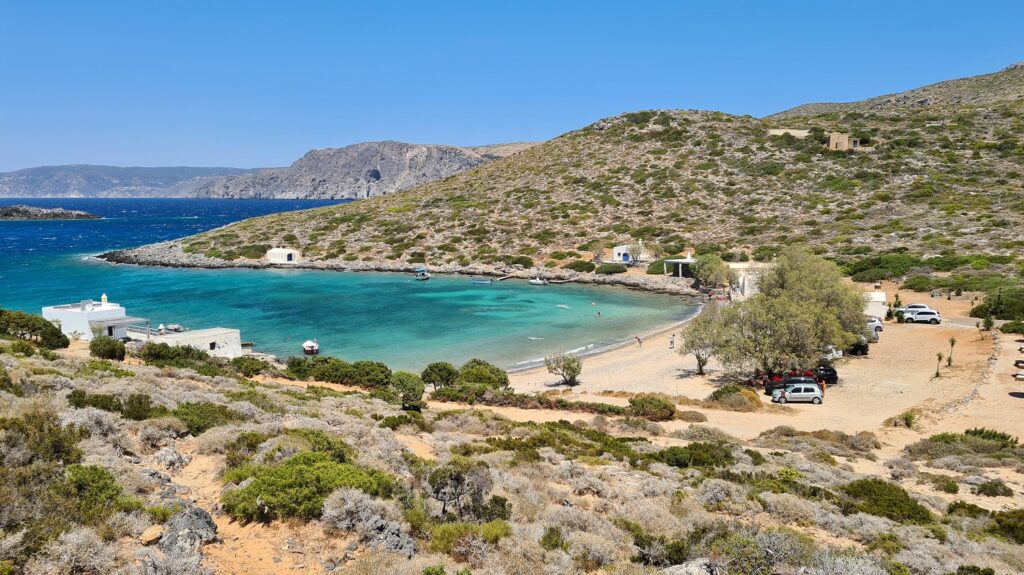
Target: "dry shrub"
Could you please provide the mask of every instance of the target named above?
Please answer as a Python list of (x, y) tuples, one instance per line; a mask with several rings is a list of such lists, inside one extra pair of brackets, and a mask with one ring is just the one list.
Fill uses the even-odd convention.
[(786, 493), (777, 494), (764, 491), (761, 496), (773, 517), (783, 523), (807, 526), (814, 525), (818, 507), (815, 503), (797, 496)]
[(752, 509), (756, 503), (747, 499), (747, 491), (741, 486), (721, 479), (713, 478), (702, 482), (694, 495), (694, 499), (702, 503), (709, 511), (718, 511), (733, 514), (741, 514)]
[(702, 402), (703, 407), (715, 409), (721, 409), (744, 412), (752, 412), (761, 409), (764, 405), (757, 393), (750, 389), (741, 388), (734, 392), (722, 394), (720, 393), (714, 393)]
[(81, 527), (63, 533), (37, 556), (32, 559), (25, 568), (26, 575), (62, 575), (72, 573), (111, 573), (118, 564), (116, 545), (105, 543), (93, 529)]
[(707, 422), (707, 416), (698, 411), (690, 410), (686, 410), (678, 412), (677, 419), (688, 422), (697, 423)]
[(690, 441), (716, 443), (714, 442), (739, 443), (738, 439), (714, 427), (697, 424), (692, 424), (686, 429), (682, 430), (678, 430), (670, 434), (673, 437)]
[(618, 561), (628, 559), (632, 554), (634, 546), (621, 544), (626, 538), (615, 540), (598, 535), (584, 532), (573, 532), (566, 538), (568, 545), (568, 551), (582, 568), (587, 571), (597, 570)]

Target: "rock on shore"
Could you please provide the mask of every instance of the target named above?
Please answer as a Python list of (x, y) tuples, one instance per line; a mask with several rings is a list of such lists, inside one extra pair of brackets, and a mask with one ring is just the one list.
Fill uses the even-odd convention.
[[(249, 268), (254, 269), (277, 268), (365, 272), (370, 271), (393, 272), (412, 272), (423, 265), (384, 260), (362, 261), (305, 261), (295, 264), (275, 264), (260, 260), (247, 259), (225, 260), (183, 251), (180, 241), (169, 241), (134, 248), (103, 253), (98, 258), (114, 263), (168, 267), (216, 269), (223, 268)], [(621, 286), (648, 291), (686, 296), (698, 296), (699, 292), (693, 289), (688, 281), (661, 275), (629, 274), (601, 275), (554, 268), (525, 268), (519, 265), (491, 264), (443, 264), (426, 266), (433, 274), (457, 274), (525, 279), (540, 277), (548, 280)]]
[(69, 210), (61, 208), (45, 208), (23, 205), (13, 205), (9, 206), (0, 206), (0, 220), (50, 220), (73, 219), (101, 219), (100, 216), (77, 210)]

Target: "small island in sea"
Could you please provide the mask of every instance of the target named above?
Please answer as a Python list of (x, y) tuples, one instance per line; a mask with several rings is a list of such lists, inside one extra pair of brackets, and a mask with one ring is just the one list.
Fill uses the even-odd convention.
[(0, 221), (5, 220), (51, 220), (80, 219), (102, 219), (98, 216), (84, 211), (76, 210), (70, 210), (62, 208), (45, 208), (23, 205), (11, 205), (7, 206), (0, 206)]

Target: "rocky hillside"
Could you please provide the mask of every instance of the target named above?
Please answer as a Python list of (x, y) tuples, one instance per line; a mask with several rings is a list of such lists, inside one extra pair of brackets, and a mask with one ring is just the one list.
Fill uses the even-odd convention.
[(41, 208), (32, 206), (20, 205), (12, 205), (8, 206), (0, 206), (0, 220), (49, 220), (72, 219), (100, 219), (100, 217), (83, 211), (58, 208)]
[(181, 167), (123, 167), (92, 165), (65, 165), (30, 168), (0, 174), (0, 197), (169, 197), (189, 195), (195, 187), (206, 180), (220, 176), (242, 174), (250, 170), (231, 168)]
[(928, 106), (957, 106), (961, 105), (982, 106), (1004, 101), (1019, 100), (1024, 97), (1024, 62), (1018, 62), (996, 73), (945, 81), (900, 93), (881, 96), (857, 102), (847, 103), (814, 103), (806, 104), (769, 116), (774, 119), (783, 119), (804, 116), (812, 116), (831, 113), (864, 112)]
[(444, 178), (492, 160), (510, 155), (530, 146), (530, 144), (507, 144), (474, 148), (466, 148), (442, 145), (423, 145), (389, 141), (361, 143), (344, 147), (312, 150), (287, 168), (264, 170), (259, 172), (209, 181), (196, 188), (192, 195), (200, 197), (239, 198), (277, 198), (310, 199), (363, 198), (386, 194)]
[[(556, 268), (597, 248), (643, 239), (661, 244), (669, 254), (691, 244), (716, 249), (743, 249), (760, 258), (784, 243), (805, 242), (828, 254), (868, 254), (901, 247), (928, 254), (954, 249), (1001, 254), (1019, 253), (1024, 245), (1020, 232), (1024, 223), (1024, 103), (1019, 96), (991, 102), (990, 94), (968, 103), (948, 103), (764, 120), (706, 111), (672, 110), (634, 112), (608, 118), (508, 157), (414, 189), (349, 204), (252, 219), (160, 247), (166, 257), (144, 257), (150, 263), (179, 264), (183, 256), (194, 256), (193, 266), (229, 261), (246, 265), (245, 254), (261, 254), (264, 246), (288, 245), (300, 248), (312, 264), (341, 267), (427, 263), (432, 266), (522, 262)], [(994, 85), (1003, 86), (999, 94), (1020, 95), (1024, 74), (1016, 67), (991, 75), (956, 82), (959, 92), (985, 94)], [(832, 130), (860, 137), (865, 147), (857, 151), (831, 152), (823, 145)], [(810, 137), (769, 136), (769, 128), (809, 128)]]

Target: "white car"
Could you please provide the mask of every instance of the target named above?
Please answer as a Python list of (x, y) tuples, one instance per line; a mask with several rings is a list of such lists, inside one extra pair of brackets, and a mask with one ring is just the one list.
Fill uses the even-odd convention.
[(920, 310), (907, 312), (904, 316), (904, 323), (929, 323), (935, 325), (941, 323), (941, 316), (938, 311), (930, 310)]
[(920, 311), (936, 311), (925, 304), (910, 304), (904, 307), (897, 308), (893, 310), (894, 312), (901, 311), (906, 315)]
[(876, 333), (884, 331), (883, 321), (879, 317), (870, 316), (867, 322), (868, 328), (872, 331)]

